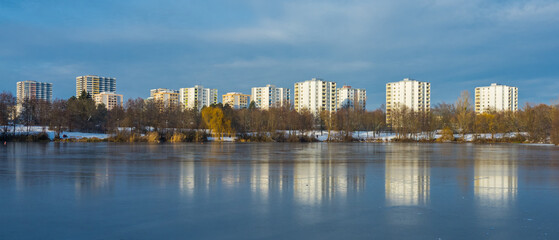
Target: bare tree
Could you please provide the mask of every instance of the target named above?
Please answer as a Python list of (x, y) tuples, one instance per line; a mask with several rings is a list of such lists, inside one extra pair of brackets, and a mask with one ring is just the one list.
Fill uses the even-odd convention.
[(456, 127), (458, 131), (461, 135), (463, 140), (467, 133), (471, 132), (474, 121), (474, 117), (475, 115), (473, 107), (471, 103), (470, 96), (468, 91), (463, 91), (458, 99), (455, 104), (456, 113), (455, 116)]
[(0, 126), (2, 127), (2, 131), (6, 134), (9, 130), (9, 126), (12, 125), (15, 129), (15, 123), (17, 112), (16, 108), (17, 100), (15, 96), (14, 96), (9, 92), (3, 92), (1, 93), (0, 94)]

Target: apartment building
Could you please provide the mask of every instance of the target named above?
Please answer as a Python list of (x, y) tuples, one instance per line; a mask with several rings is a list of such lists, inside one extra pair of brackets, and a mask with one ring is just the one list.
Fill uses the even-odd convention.
[(157, 88), (159, 89), (154, 89), (150, 90), (150, 98), (148, 98), (148, 100), (152, 100), (163, 103), (164, 106), (177, 106), (180, 104), (179, 91), (170, 89), (162, 88)]
[(249, 107), (250, 99), (250, 95), (243, 94), (238, 92), (231, 92), (222, 96), (222, 101), (223, 105), (227, 104), (234, 109), (240, 109), (247, 108)]
[(122, 107), (123, 105), (123, 95), (110, 92), (101, 92), (103, 93), (95, 94), (93, 98), (96, 104), (96, 105), (103, 104), (104, 104), (107, 110), (110, 110), (118, 106)]
[(267, 85), (264, 87), (253, 87), (251, 90), (251, 101), (254, 101), (256, 108), (264, 109), (268, 109), (271, 107), (281, 107), (285, 106), (291, 102), (291, 92), (289, 88), (279, 88), (274, 85)]
[(201, 110), (205, 106), (209, 106), (213, 104), (218, 104), (218, 90), (216, 89), (205, 88), (200, 85), (196, 85), (191, 88), (181, 88), (180, 91), (179, 101), (184, 107), (188, 109), (192, 109), (197, 108), (195, 109)]
[(496, 83), (492, 83), (490, 86), (484, 87), (477, 87), (475, 90), (475, 112), (478, 114), (491, 110), (498, 111), (513, 111), (513, 112), (518, 110), (518, 88), (504, 85), (500, 85)]
[(363, 89), (352, 88), (351, 86), (343, 86), (342, 88), (338, 88), (336, 93), (337, 97), (337, 109), (347, 108), (355, 110), (365, 110), (366, 106), (366, 91)]
[(393, 111), (402, 108), (404, 106), (413, 111), (430, 111), (430, 82), (423, 82), (408, 78), (404, 78), (403, 81), (387, 83), (386, 86), (386, 119), (387, 123), (391, 123), (391, 115)]
[(48, 101), (52, 101), (52, 83), (39, 82), (35, 81), (28, 80), (24, 81), (17, 82), (17, 100), (20, 104), (23, 100), (31, 98)]
[(102, 77), (94, 75), (88, 75), (84, 76), (80, 76), (76, 77), (76, 97), (80, 96), (80, 95), (84, 90), (92, 96), (104, 92), (116, 92), (116, 78), (106, 77)]
[(303, 110), (303, 109), (307, 109), (314, 114), (319, 114), (320, 112), (325, 110), (330, 111), (336, 111), (337, 106), (336, 101), (337, 101), (336, 94), (336, 82), (323, 81), (322, 79), (315, 78), (311, 78), (313, 79), (302, 82), (298, 82), (294, 84), (294, 106), (295, 110), (299, 112)]

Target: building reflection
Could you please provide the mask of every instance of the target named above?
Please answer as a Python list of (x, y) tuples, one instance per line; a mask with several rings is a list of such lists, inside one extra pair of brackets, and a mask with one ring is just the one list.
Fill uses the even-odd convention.
[(270, 175), (270, 148), (252, 148), (252, 155), (256, 161), (251, 163), (250, 186), (251, 192), (256, 198), (256, 196), (263, 200), (267, 200), (269, 195), (270, 187), (270, 177), (274, 177)]
[(420, 145), (402, 144), (390, 144), (386, 146), (385, 165), (385, 196), (387, 205), (392, 206), (407, 206), (424, 205), (428, 204), (430, 193), (430, 172), (429, 159), (420, 158), (421, 149)]
[[(114, 178), (111, 173), (111, 167), (110, 162), (106, 161), (101, 162), (97, 162), (92, 166), (77, 166), (76, 172), (74, 176), (75, 179), (74, 184), (75, 195), (76, 199), (79, 199), (104, 192), (110, 192), (114, 187)], [(89, 169), (94, 168), (91, 170)]]
[(320, 204), (326, 200), (344, 200), (349, 192), (363, 191), (365, 184), (365, 174), (363, 164), (357, 163), (347, 164), (346, 159), (339, 159), (340, 154), (331, 153), (326, 144), (308, 144), (293, 150), (289, 149), (291, 155), (279, 154), (285, 159), (274, 159), (274, 151), (278, 149), (263, 145), (251, 148), (248, 154), (249, 159), (224, 159), (216, 160), (211, 153), (194, 153), (190, 156), (185, 156), (184, 161), (180, 161), (180, 169), (179, 186), (181, 193), (191, 196), (204, 191), (208, 191), (212, 187), (228, 189), (242, 192), (249, 189), (252, 198), (258, 201), (271, 201), (272, 197), (292, 198), (297, 204), (308, 205)]
[(362, 167), (359, 163), (347, 164), (347, 159), (343, 159), (344, 154), (334, 154), (332, 149), (328, 148), (328, 144), (318, 144), (307, 146), (296, 153), (299, 157), (294, 161), (294, 198), (297, 203), (305, 205), (315, 205), (327, 200), (345, 200), (349, 190), (356, 192), (363, 190), (365, 182), (365, 175)]
[(194, 162), (195, 161), (192, 160), (188, 161), (182, 162), (181, 161), (180, 166), (179, 189), (181, 193), (186, 194), (184, 195), (192, 196), (194, 192), (195, 186), (195, 173)]
[(507, 207), (516, 199), (518, 186), (517, 170), (516, 148), (509, 148), (489, 147), (476, 152), (474, 166), (474, 194), (480, 206), (489, 207)]

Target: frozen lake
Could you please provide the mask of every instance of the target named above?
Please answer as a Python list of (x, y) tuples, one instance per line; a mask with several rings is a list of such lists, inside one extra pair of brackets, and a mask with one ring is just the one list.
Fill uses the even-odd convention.
[(45, 143), (10, 143), (0, 147), (0, 239), (559, 239), (559, 147), (548, 146), (512, 145), (436, 144), (310, 143), (306, 144), (268, 143), (243, 144), (239, 143), (179, 144)]

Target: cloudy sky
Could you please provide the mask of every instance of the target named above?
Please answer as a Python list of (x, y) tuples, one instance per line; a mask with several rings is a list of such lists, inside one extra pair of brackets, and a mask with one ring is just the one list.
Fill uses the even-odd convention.
[(484, 86), (494, 82), (519, 87), (520, 103), (550, 103), (559, 100), (559, 2), (542, 0), (509, 1), (465, 0), (399, 1), (389, 0), (367, 1), (348, 0), (330, 1), (192, 0), (188, 1), (170, 0), (148, 1), (81, 0), (63, 1), (0, 0), (0, 90), (15, 92), (16, 81), (27, 80), (53, 82), (55, 98), (67, 98), (75, 94), (75, 76), (90, 74), (117, 78), (117, 90), (128, 98), (147, 97), (151, 88), (182, 88), (199, 84), (219, 90), (220, 94), (232, 91), (250, 92), (250, 87), (271, 84), (292, 88), (294, 83), (316, 77), (366, 89), (368, 94), (368, 109), (375, 109), (384, 103), (385, 83), (400, 80), (405, 77), (432, 82), (432, 103), (454, 102), (463, 90), (473, 91), (476, 86)]

